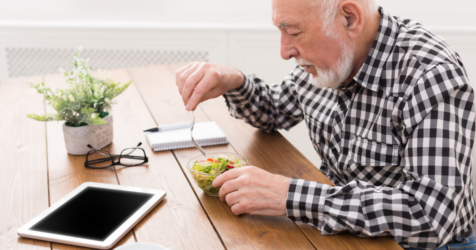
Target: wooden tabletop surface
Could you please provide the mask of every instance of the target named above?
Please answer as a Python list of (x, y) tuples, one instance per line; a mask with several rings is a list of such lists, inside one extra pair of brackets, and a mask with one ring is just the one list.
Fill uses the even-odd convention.
[[(360, 238), (347, 233), (323, 237), (318, 229), (306, 224), (296, 223), (285, 217), (271, 217), (247, 215), (234, 216), (227, 204), (207, 195), (195, 185), (185, 165), (189, 159), (200, 154), (196, 148), (156, 152), (152, 151), (142, 130), (161, 125), (191, 121), (191, 112), (186, 112), (175, 83), (175, 72), (181, 65), (160, 65), (148, 67), (109, 71), (109, 76), (117, 81), (124, 82), (133, 79), (133, 84), (117, 98), (117, 104), (113, 106), (114, 140), (107, 148), (111, 153), (118, 154), (121, 149), (134, 146), (141, 141), (149, 159), (148, 165), (127, 168), (121, 167), (99, 170), (88, 169), (84, 167), (85, 156), (73, 156), (66, 153), (61, 122), (38, 122), (27, 118), (26, 114), (52, 112), (51, 108), (43, 101), (43, 97), (34, 90), (29, 88), (26, 82), (38, 83), (43, 81), (49, 87), (65, 87), (64, 77), (60, 74), (4, 80), (0, 82), (0, 249), (85, 249), (80, 247), (23, 238), (17, 235), (16, 230), (84, 182), (96, 182), (166, 190), (167, 197), (141, 221), (119, 242), (117, 246), (134, 242), (153, 242), (175, 250), (182, 249), (363, 249), (387, 250), (402, 249), (390, 237)], [(196, 122), (215, 121), (226, 134), (230, 145), (205, 147), (206, 152), (232, 152), (247, 156), (252, 164), (273, 173), (329, 184), (333, 184), (279, 133), (266, 134), (229, 115), (224, 101), (221, 97), (201, 103), (195, 113)]]

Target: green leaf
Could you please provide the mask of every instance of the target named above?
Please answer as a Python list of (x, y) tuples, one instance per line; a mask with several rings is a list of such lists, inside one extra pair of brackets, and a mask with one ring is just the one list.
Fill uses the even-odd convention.
[(51, 121), (55, 120), (55, 116), (50, 114), (51, 115), (43, 115), (31, 114), (27, 114), (27, 117), (38, 121)]
[(65, 89), (61, 89), (53, 91), (43, 83), (38, 84), (28, 83), (30, 87), (36, 89), (37, 92), (43, 95), (45, 99), (55, 110), (56, 114), (40, 115), (28, 114), (29, 118), (41, 121), (58, 120), (63, 120), (72, 126), (78, 126), (82, 124), (99, 125), (106, 123), (99, 117), (103, 112), (110, 111), (114, 98), (128, 88), (132, 81), (122, 84), (119, 82), (114, 82), (112, 79), (98, 78), (92, 76), (92, 67), (88, 67), (88, 60), (80, 58), (80, 52), (80, 48), (74, 53), (74, 69), (70, 71), (59, 70), (64, 74), (69, 87)]

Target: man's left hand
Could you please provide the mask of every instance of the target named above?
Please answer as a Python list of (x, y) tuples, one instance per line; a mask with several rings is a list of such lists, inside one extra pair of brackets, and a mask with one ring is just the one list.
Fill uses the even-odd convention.
[(213, 185), (215, 188), (221, 186), (219, 193), (220, 199), (227, 202), (230, 207), (232, 212), (237, 215), (244, 214), (248, 214), (272, 216), (282, 216), (286, 215), (286, 202), (288, 190), (290, 184), (291, 178), (269, 173), (269, 172), (253, 166), (247, 166), (230, 170), (219, 176), (214, 180)]

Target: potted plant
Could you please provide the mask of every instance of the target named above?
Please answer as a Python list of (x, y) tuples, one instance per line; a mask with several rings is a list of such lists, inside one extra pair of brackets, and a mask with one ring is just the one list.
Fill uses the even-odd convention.
[(63, 129), (66, 148), (68, 153), (74, 155), (85, 155), (90, 149), (86, 146), (89, 144), (96, 148), (101, 148), (111, 144), (113, 137), (113, 117), (111, 113), (111, 107), (114, 98), (120, 94), (130, 85), (132, 81), (122, 84), (111, 79), (100, 77), (93, 77), (91, 74), (92, 68), (87, 66), (88, 60), (80, 59), (81, 46), (74, 55), (74, 68), (69, 72), (62, 71), (70, 88), (53, 90), (42, 83), (36, 84), (29, 83), (31, 87), (36, 89), (38, 93), (43, 94), (45, 98), (56, 111), (56, 114), (48, 114), (42, 115), (32, 114), (28, 114), (27, 117), (40, 121), (66, 121), (63, 125)]

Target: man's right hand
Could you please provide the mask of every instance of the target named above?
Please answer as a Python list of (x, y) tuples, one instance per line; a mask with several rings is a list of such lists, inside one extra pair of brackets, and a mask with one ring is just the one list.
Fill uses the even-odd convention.
[(232, 89), (237, 88), (243, 83), (244, 77), (242, 73), (236, 69), (229, 66), (202, 62), (193, 62), (181, 68), (176, 73), (176, 82), (183, 100), (185, 106), (188, 111), (195, 110), (198, 104), (206, 100), (220, 96)]

